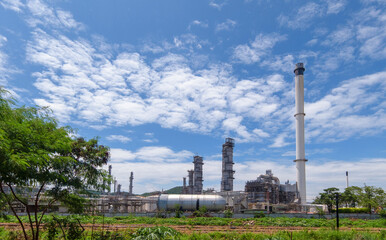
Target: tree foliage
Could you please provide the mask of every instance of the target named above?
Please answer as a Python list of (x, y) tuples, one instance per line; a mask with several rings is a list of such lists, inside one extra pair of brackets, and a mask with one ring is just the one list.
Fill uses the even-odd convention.
[(319, 204), (323, 204), (327, 205), (328, 209), (328, 212), (331, 213), (334, 203), (335, 203), (336, 195), (339, 191), (339, 189), (334, 187), (330, 188), (328, 188), (323, 190), (324, 192), (319, 194), (319, 195), (314, 201), (314, 203)]
[[(386, 195), (383, 189), (372, 186), (365, 186), (363, 187), (353, 186), (346, 188), (344, 192), (339, 194), (339, 200), (341, 206), (349, 207), (356, 207), (361, 206), (367, 208), (370, 212), (379, 209), (386, 208)], [(335, 203), (336, 193), (339, 193), (339, 189), (334, 187), (322, 190), (325, 191), (319, 194), (314, 201), (314, 203), (327, 205), (328, 209), (330, 213)]]
[[(90, 190), (103, 190), (105, 182), (109, 181), (107, 172), (101, 168), (109, 160), (109, 148), (98, 144), (98, 139), (85, 140), (84, 138), (72, 138), (73, 132), (69, 127), (60, 127), (49, 109), (36, 107), (16, 107), (12, 99), (7, 98), (5, 90), (0, 89), (0, 186), (1, 198), (5, 201), (12, 212), (17, 216), (17, 212), (14, 206), (15, 202), (24, 206), (27, 212), (32, 239), (39, 239), (39, 228), (44, 214), (57, 202), (69, 206), (69, 211), (76, 213), (84, 212), (85, 200), (82, 196), (86, 196)], [(19, 219), (25, 238), (29, 237), (23, 224)]]
[(383, 189), (372, 186), (367, 186), (365, 185), (360, 193), (359, 198), (359, 203), (361, 206), (369, 208), (371, 214), (372, 209), (373, 210), (377, 210), (377, 208), (382, 208), (386, 207), (386, 195)]
[(362, 188), (355, 186), (349, 186), (351, 187), (347, 187), (343, 193), (341, 195), (341, 199), (340, 199), (343, 204), (345, 204), (345, 207), (354, 207), (358, 206), (359, 200), (360, 195), (362, 191)]

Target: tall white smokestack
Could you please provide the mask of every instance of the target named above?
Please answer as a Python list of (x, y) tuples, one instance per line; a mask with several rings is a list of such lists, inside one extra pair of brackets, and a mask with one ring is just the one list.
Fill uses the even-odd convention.
[(295, 76), (295, 95), (296, 111), (295, 115), (296, 121), (296, 159), (293, 161), (296, 162), (297, 174), (297, 183), (298, 189), (300, 196), (301, 204), (306, 204), (306, 185), (305, 164), (307, 160), (305, 157), (305, 145), (304, 122), (304, 115), (305, 117), (304, 108), (304, 79), (303, 74), (305, 70), (303, 63), (297, 63), (294, 70)]

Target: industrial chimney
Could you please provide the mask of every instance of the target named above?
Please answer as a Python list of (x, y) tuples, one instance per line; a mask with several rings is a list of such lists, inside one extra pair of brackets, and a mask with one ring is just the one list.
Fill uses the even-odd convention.
[[(108, 167), (109, 171), (108, 169), (109, 174), (109, 178), (111, 179), (112, 173), (112, 165), (109, 165)], [(108, 193), (112, 192), (111, 191), (111, 183), (109, 180), (109, 186)]]
[(194, 162), (193, 160), (194, 166), (194, 194), (201, 194), (203, 190), (203, 158), (199, 156), (194, 156)]
[(305, 70), (303, 63), (297, 63), (294, 70), (295, 76), (295, 96), (296, 112), (294, 116), (296, 119), (296, 159), (293, 161), (296, 162), (297, 176), (297, 183), (298, 189), (300, 196), (300, 204), (306, 204), (306, 185), (305, 164), (307, 160), (305, 157), (305, 145), (304, 122), (304, 115), (305, 117), (304, 108), (304, 79), (303, 74)]
[(188, 193), (187, 190), (186, 181), (186, 177), (183, 177), (183, 183), (182, 194), (187, 194)]
[(222, 173), (221, 188), (221, 192), (228, 191), (233, 191), (233, 181), (234, 177), (233, 176), (235, 172), (233, 169), (234, 162), (233, 161), (233, 157), (234, 139), (230, 138), (226, 138), (225, 142), (222, 146)]
[(114, 184), (114, 193), (116, 193), (117, 189), (117, 181), (115, 177), (113, 182)]
[(193, 180), (194, 176), (194, 170), (188, 170), (188, 194), (193, 194), (193, 186), (194, 178)]
[(130, 177), (129, 192), (130, 196), (131, 195), (133, 194), (133, 172), (131, 172)]

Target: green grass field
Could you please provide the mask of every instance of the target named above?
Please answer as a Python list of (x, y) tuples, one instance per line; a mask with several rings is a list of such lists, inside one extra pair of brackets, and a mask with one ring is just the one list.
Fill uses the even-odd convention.
[[(252, 239), (273, 239), (277, 240), (296, 239), (386, 239), (386, 219), (369, 220), (349, 219), (345, 218), (340, 220), (340, 226), (346, 230), (342, 231), (335, 231), (335, 220), (319, 219), (285, 218), (272, 218), (268, 217), (243, 219), (221, 218), (214, 217), (176, 218), (138, 217), (133, 216), (119, 217), (87, 216), (74, 215), (71, 217), (79, 219), (82, 224), (87, 224), (88, 228), (76, 238), (77, 231), (72, 232), (72, 238), (67, 237), (67, 239), (176, 239), (243, 239), (247, 240)], [(203, 233), (199, 232), (181, 233), (168, 227), (173, 225), (186, 227), (186, 229), (194, 229), (194, 226), (242, 226), (246, 225), (251, 226), (292, 227), (303, 227), (302, 231), (297, 231), (291, 232), (281, 228), (276, 232), (271, 233), (225, 232), (224, 231), (218, 232)], [(0, 227), (0, 239), (24, 239), (20, 230), (11, 230)], [(110, 230), (114, 227), (107, 229), (107, 226), (113, 226), (116, 224), (143, 224), (153, 226), (141, 229)], [(49, 229), (43, 229), (42, 235), (42, 239), (64, 239), (61, 230), (52, 231)], [(90, 231), (90, 225), (103, 223), (106, 229), (103, 233), (99, 230)], [(8, 216), (4, 218), (0, 218), (0, 222), (7, 223), (17, 223), (17, 219), (13, 216)], [(43, 222), (48, 224), (52, 216), (48, 215)], [(27, 217), (23, 215), (22, 220), (27, 223)], [(319, 227), (319, 230), (309, 230), (314, 227)], [(60, 216), (54, 216), (59, 219), (66, 217)]]
[[(153, 227), (151, 228), (144, 228), (133, 231), (128, 230), (124, 231), (107, 231), (103, 232), (97, 231), (92, 232), (88, 230), (84, 232), (76, 238), (66, 238), (69, 239), (108, 240), (133, 239), (137, 240), (144, 239), (160, 240), (165, 239), (188, 240), (210, 240), (214, 239), (241, 240), (322, 240), (379, 240), (386, 239), (386, 231), (375, 232), (323, 230), (311, 231), (307, 230), (296, 232), (292, 232), (282, 231), (271, 234), (257, 233), (224, 233), (220, 232), (204, 233), (182, 234), (179, 232), (167, 227)], [(23, 234), (19, 231), (11, 231), (0, 228), (0, 239), (5, 240), (23, 239)], [(53, 236), (49, 235), (48, 231), (44, 231), (41, 236), (41, 240), (54, 239), (65, 239), (60, 232)]]
[[(177, 218), (167, 218), (145, 217), (128, 216), (122, 217), (85, 216), (80, 215), (76, 217), (80, 219), (81, 223), (112, 224), (142, 224), (165, 225), (192, 225), (225, 226), (227, 225), (242, 226), (253, 221), (253, 224), (263, 226), (299, 227), (330, 227), (335, 226), (336, 222), (334, 219), (329, 220), (325, 219), (315, 219), (293, 218), (280, 217), (276, 218), (267, 217), (259, 218), (236, 219), (230, 218), (208, 217), (203, 217), (189, 218), (185, 217)], [(340, 226), (344, 227), (363, 228), (386, 228), (386, 219), (367, 220), (343, 218), (344, 219), (340, 219)], [(16, 217), (12, 216), (8, 216), (5, 218), (0, 218), (0, 222), (17, 223)], [(27, 222), (27, 216), (21, 217), (24, 222)], [(48, 215), (44, 218), (46, 219), (50, 216)]]

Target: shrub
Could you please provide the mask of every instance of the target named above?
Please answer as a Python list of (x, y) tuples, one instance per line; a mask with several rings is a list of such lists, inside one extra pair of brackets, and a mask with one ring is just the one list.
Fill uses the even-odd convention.
[(262, 212), (257, 212), (254, 214), (254, 218), (261, 218), (265, 217), (265, 214)]
[(180, 218), (183, 213), (182, 208), (179, 204), (176, 204), (175, 207), (175, 216), (176, 218)]
[(224, 217), (227, 218), (232, 218), (233, 216), (233, 212), (230, 210), (228, 209), (224, 211)]
[(133, 239), (179, 239), (181, 235), (181, 233), (169, 227), (159, 226), (161, 227), (146, 227), (137, 229), (133, 234)]
[(383, 218), (386, 218), (386, 210), (384, 209), (379, 211), (379, 215)]
[[(369, 213), (369, 208), (339, 208), (339, 213)], [(332, 213), (334, 213), (337, 211), (334, 209), (333, 208)]]

